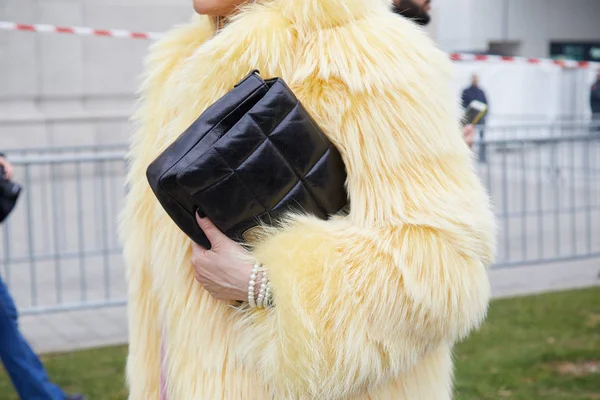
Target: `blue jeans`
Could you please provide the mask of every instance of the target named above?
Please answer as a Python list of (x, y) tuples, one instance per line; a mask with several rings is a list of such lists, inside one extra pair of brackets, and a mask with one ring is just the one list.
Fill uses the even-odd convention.
[(42, 363), (19, 331), (17, 319), (18, 315), (14, 302), (6, 286), (0, 276), (0, 357), (17, 392), (22, 400), (65, 400), (65, 393), (57, 386), (50, 382)]

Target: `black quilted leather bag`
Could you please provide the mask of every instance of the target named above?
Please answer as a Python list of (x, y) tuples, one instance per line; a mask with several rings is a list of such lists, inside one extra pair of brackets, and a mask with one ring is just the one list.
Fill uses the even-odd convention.
[(195, 242), (207, 248), (211, 245), (195, 220), (196, 211), (212, 220), (219, 229), (234, 240), (244, 241), (246, 233), (261, 222), (269, 225), (292, 209), (325, 219), (339, 211), (347, 204), (347, 194), (345, 190), (346, 170), (339, 153), (284, 82), (278, 78), (264, 81), (255, 70), (202, 114), (193, 124), (147, 168), (147, 177), (151, 187), (163, 207), (178, 226)]

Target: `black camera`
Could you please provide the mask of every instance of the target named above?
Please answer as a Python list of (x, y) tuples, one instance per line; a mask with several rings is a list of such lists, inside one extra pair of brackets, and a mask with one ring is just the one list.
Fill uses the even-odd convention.
[(4, 167), (0, 164), (0, 222), (3, 222), (17, 205), (17, 201), (21, 192), (21, 185), (18, 184), (10, 180), (6, 179), (6, 171), (4, 171)]
[(21, 186), (18, 184), (6, 178), (4, 166), (0, 165), (0, 196), (5, 198), (12, 199), (17, 199), (21, 191)]

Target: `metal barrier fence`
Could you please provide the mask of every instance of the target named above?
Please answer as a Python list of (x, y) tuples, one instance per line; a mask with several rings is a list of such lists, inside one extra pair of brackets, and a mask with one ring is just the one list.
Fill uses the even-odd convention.
[(520, 140), (529, 138), (538, 139), (548, 137), (560, 137), (578, 135), (586, 135), (591, 132), (600, 132), (600, 117), (596, 118), (571, 120), (555, 120), (550, 122), (536, 121), (521, 121), (517, 119), (512, 120), (508, 119), (499, 124), (489, 124), (485, 131), (485, 140)]
[(109, 306), (125, 304), (125, 287), (123, 265), (117, 233), (117, 218), (124, 200), (125, 152), (123, 145), (97, 149), (86, 147), (63, 149), (29, 149), (25, 151), (8, 153), (16, 171), (16, 178), (24, 189), (14, 212), (0, 228), (0, 264), (3, 277), (24, 314)]
[[(125, 287), (123, 266), (117, 234), (117, 217), (122, 207), (125, 190), (123, 185), (126, 168), (124, 146), (86, 147), (63, 149), (32, 149), (10, 152), (10, 157), (16, 168), (16, 176), (25, 189), (14, 214), (0, 227), (0, 269), (23, 313), (28, 314), (125, 304)], [(503, 267), (584, 258), (600, 257), (600, 132), (591, 131), (587, 123), (562, 128), (561, 135), (548, 135), (548, 125), (533, 133), (530, 126), (526, 132), (516, 132), (514, 127), (495, 127), (485, 134), (491, 137), (524, 137), (520, 139), (494, 139), (477, 142), (473, 151), (486, 162), (477, 163), (479, 173), (493, 199), (499, 222), (499, 254), (496, 267)]]
[(504, 139), (488, 139), (476, 143), (473, 150), (478, 161), (478, 171), (492, 198), (499, 224), (499, 251), (495, 267), (513, 266), (600, 257), (600, 126), (584, 123), (559, 126), (497, 127), (487, 131), (485, 135)]

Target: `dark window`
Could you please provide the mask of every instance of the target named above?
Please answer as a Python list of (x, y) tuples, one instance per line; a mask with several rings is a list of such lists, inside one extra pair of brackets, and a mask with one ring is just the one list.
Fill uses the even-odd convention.
[(557, 59), (563, 59), (579, 61), (591, 61), (600, 62), (600, 42), (551, 42), (550, 47), (550, 57)]

